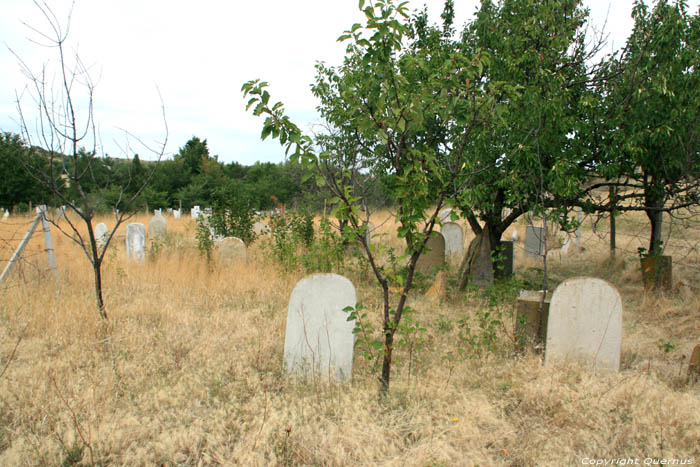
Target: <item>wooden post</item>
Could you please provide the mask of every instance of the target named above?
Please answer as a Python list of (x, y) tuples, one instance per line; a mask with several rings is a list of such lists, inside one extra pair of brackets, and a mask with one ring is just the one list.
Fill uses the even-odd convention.
[(610, 215), (610, 255), (611, 259), (615, 259), (616, 255), (616, 229), (614, 207), (615, 209), (615, 189), (611, 185), (610, 189), (610, 200), (612, 208)]
[(28, 230), (14, 253), (0, 276), (0, 283), (2, 283), (5, 279), (9, 273), (13, 265), (19, 257), (26, 246), (41, 219), (42, 215), (38, 214), (33, 221), (30, 226)]

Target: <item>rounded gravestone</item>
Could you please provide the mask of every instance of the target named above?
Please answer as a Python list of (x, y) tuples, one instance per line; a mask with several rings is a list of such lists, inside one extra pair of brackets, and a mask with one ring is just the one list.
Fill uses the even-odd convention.
[(150, 220), (148, 227), (148, 232), (149, 238), (153, 239), (165, 236), (167, 229), (167, 222), (165, 218), (160, 214), (158, 214)]
[(233, 262), (247, 262), (247, 249), (245, 243), (240, 239), (236, 237), (225, 237), (217, 242), (217, 249), (219, 257), (222, 261)]
[(448, 258), (457, 255), (461, 255), (464, 250), (464, 236), (462, 228), (459, 224), (452, 222), (447, 222), (442, 224), (441, 232), (445, 239), (445, 254)]
[(140, 223), (131, 223), (127, 225), (126, 232), (126, 251), (127, 259), (134, 259), (140, 262), (144, 260), (145, 256), (145, 239), (146, 237), (144, 224)]
[(429, 274), (433, 272), (435, 268), (441, 267), (445, 261), (445, 237), (439, 232), (434, 232), (428, 240), (425, 248), (419, 258), (416, 265), (416, 272), (424, 274)]
[(622, 302), (618, 290), (605, 280), (587, 277), (578, 277), (565, 280), (554, 290), (549, 308), (545, 360), (547, 364), (557, 361), (576, 361), (591, 364), (595, 367), (619, 371), (622, 328)]
[(108, 231), (106, 224), (100, 223), (95, 226), (94, 230), (94, 234), (97, 245), (101, 249), (106, 242), (106, 239)]
[(354, 345), (354, 322), (347, 320), (348, 314), (343, 308), (356, 306), (356, 294), (354, 286), (347, 278), (336, 274), (320, 274), (310, 275), (298, 282), (290, 297), (286, 326), (284, 354), (284, 368), (291, 373), (302, 374), (307, 377), (334, 377), (345, 382), (351, 377)]

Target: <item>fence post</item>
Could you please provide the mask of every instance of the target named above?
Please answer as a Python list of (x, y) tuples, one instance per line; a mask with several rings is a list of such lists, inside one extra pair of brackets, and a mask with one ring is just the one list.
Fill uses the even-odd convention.
[(46, 252), (47, 252), (48, 262), (49, 267), (53, 274), (57, 285), (58, 283), (58, 275), (55, 255), (52, 243), (52, 239), (48, 217), (47, 209), (46, 205), (39, 206), (41, 218)]

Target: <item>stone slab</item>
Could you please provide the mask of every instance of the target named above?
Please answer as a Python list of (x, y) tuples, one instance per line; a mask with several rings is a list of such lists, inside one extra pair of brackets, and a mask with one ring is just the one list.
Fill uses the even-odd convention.
[(426, 246), (417, 262), (415, 271), (422, 274), (429, 274), (433, 273), (435, 269), (443, 266), (445, 262), (445, 237), (439, 232), (433, 232), (432, 236), (428, 240)]
[(555, 290), (551, 299), (547, 330), (545, 363), (573, 361), (591, 364), (595, 367), (619, 371), (622, 330), (622, 301), (618, 290), (605, 280), (587, 277), (578, 277), (565, 280)]
[(543, 256), (545, 249), (545, 236), (543, 227), (526, 226), (525, 245), (525, 252), (532, 256)]
[(357, 300), (354, 286), (347, 278), (334, 274), (314, 274), (299, 281), (290, 296), (285, 335), (284, 358), (284, 367), (287, 372), (314, 378), (335, 378), (342, 381), (348, 381), (352, 375), (353, 354), (355, 337), (353, 331), (355, 325), (354, 321), (347, 321), (348, 315), (343, 308), (356, 306)]
[(145, 244), (146, 234), (144, 225), (141, 223), (129, 223), (126, 228), (126, 253), (127, 259), (133, 259), (140, 262), (145, 259)]
[(449, 258), (456, 256), (459, 257), (464, 253), (464, 233), (462, 228), (459, 224), (452, 222), (446, 222), (442, 224), (441, 232), (445, 239), (445, 255)]
[(247, 263), (247, 248), (244, 242), (240, 239), (236, 237), (225, 237), (215, 242), (220, 260), (228, 262), (240, 262)]
[(164, 237), (167, 231), (167, 222), (165, 218), (161, 214), (157, 214), (149, 221), (148, 230), (148, 235), (150, 239), (154, 239)]

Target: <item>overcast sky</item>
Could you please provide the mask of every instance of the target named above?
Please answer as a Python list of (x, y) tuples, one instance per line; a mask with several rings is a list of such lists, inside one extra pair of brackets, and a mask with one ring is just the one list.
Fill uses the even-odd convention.
[[(69, 38), (70, 50), (77, 51), (96, 85), (94, 98), (95, 112), (103, 153), (121, 157), (139, 153), (142, 158), (149, 158), (149, 152), (123, 133), (125, 129), (153, 146), (165, 135), (158, 90), (163, 99), (169, 133), (165, 155), (169, 158), (193, 136), (207, 140), (211, 154), (226, 162), (235, 161), (248, 165), (258, 161), (283, 161), (283, 152), (277, 141), (260, 141), (261, 119), (246, 113), (240, 87), (246, 80), (260, 78), (269, 82), (272, 99), (283, 101), (294, 121), (305, 128), (320, 120), (315, 110), (317, 103), (309, 87), (315, 76), (314, 64), (319, 60), (333, 65), (341, 63), (345, 46), (335, 41), (342, 32), (364, 18), (357, 8), (357, 0), (307, 0), (300, 2), (284, 0), (231, 1), (209, 0), (189, 1), (171, 0), (77, 0), (73, 9)], [(13, 50), (37, 73), (45, 62), (56, 63), (55, 50), (42, 47), (29, 39), (41, 42), (41, 37), (23, 24), (48, 33), (48, 24), (32, 0), (3, 0), (3, 12), (0, 21), (0, 131), (19, 132), (16, 93), (21, 96), (30, 127), (34, 127), (31, 111), (34, 107), (26, 88), (28, 81), (20, 71), (19, 61), (8, 49)], [(632, 0), (583, 0), (591, 10), (592, 24), (600, 29), (609, 11), (608, 30), (612, 47), (622, 47), (631, 28)], [(456, 0), (456, 25), (460, 26), (474, 16), (479, 0)], [(412, 1), (408, 5), (413, 10), (427, 4), (431, 20), (438, 20), (444, 0)], [(69, 0), (47, 0), (51, 8), (64, 25), (71, 5)], [(699, 0), (690, 0), (690, 11), (697, 11)]]

